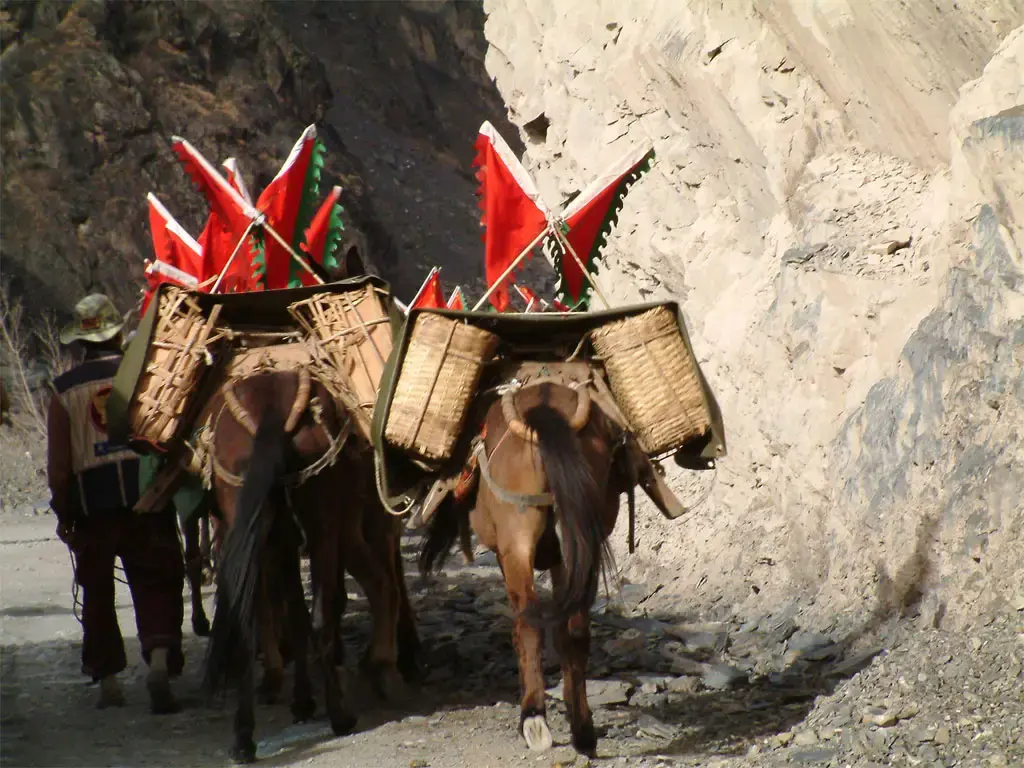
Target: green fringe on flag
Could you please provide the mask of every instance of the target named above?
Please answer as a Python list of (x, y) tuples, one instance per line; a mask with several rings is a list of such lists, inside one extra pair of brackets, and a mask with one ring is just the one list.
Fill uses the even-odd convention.
[[(300, 244), (303, 240), (305, 231), (309, 226), (316, 211), (319, 194), (319, 188), (322, 171), (326, 157), (326, 148), (320, 140), (316, 139), (313, 146), (303, 188), (303, 192), (298, 211), (291, 245), (298, 253)], [(295, 260), (290, 258), (289, 287), (296, 287), (302, 284), (301, 274), (304, 270)]]
[(252, 255), (251, 265), (253, 269), (252, 274), (258, 284), (265, 286), (266, 268), (266, 260), (264, 240), (261, 234), (253, 234), (250, 238), (250, 243)]
[[(639, 178), (650, 170), (656, 157), (652, 148), (632, 171), (621, 179), (615, 190), (613, 200), (597, 233), (590, 253), (582, 253), (578, 254), (584, 265), (592, 275), (597, 275), (600, 269), (600, 259), (607, 244), (607, 238), (618, 222), (619, 215), (624, 203), (624, 198), (630, 188)], [(564, 257), (575, 263), (571, 255), (564, 252), (560, 242), (549, 235), (545, 240), (543, 247), (548, 248), (554, 262), (559, 279), (555, 289), (557, 298), (573, 310), (589, 311), (592, 288), (589, 281), (584, 277), (579, 297), (574, 299), (569, 293), (562, 277), (565, 273), (561, 264)], [(568, 231), (567, 226), (563, 221), (562, 226), (563, 235)]]
[(323, 266), (329, 271), (338, 268), (338, 264), (336, 252), (341, 242), (343, 234), (344, 227), (342, 219), (343, 208), (339, 203), (332, 208), (328, 230), (325, 241), (323, 256)]

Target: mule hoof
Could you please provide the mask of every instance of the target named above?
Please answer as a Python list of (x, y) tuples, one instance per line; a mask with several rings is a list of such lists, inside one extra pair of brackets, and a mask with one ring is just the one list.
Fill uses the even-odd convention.
[(230, 749), (229, 754), (232, 761), (236, 764), (250, 764), (256, 762), (256, 745), (251, 739), (243, 743), (238, 743)]
[(293, 702), (291, 707), (294, 723), (298, 724), (308, 722), (313, 719), (316, 709), (316, 703), (314, 699), (311, 698)]
[(382, 662), (370, 661), (364, 659), (360, 666), (363, 673), (369, 680), (374, 693), (384, 701), (399, 702), (408, 698), (411, 694), (408, 686), (395, 665)]
[(192, 617), (192, 626), (194, 634), (198, 637), (208, 637), (211, 631), (211, 627), (208, 618), (204, 615)]
[(333, 716), (330, 719), (332, 731), (335, 736), (343, 736), (351, 733), (354, 729), (357, 722), (357, 717), (346, 711), (339, 715)]
[(536, 715), (525, 719), (523, 723), (523, 735), (530, 750), (540, 752), (545, 751), (552, 747), (553, 741), (551, 733), (547, 724), (545, 716), (541, 715)]
[(572, 733), (572, 743), (574, 748), (580, 753), (590, 757), (594, 757), (596, 752), (597, 736), (592, 722), (588, 722)]

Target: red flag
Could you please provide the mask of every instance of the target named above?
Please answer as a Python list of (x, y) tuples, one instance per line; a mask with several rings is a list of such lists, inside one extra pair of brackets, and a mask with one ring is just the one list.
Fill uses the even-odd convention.
[[(210, 215), (199, 241), (203, 252), (204, 274), (212, 278), (221, 273), (250, 223), (259, 213), (190, 143), (179, 137), (172, 137), (172, 147), (192, 179), (207, 198), (210, 206)], [(258, 290), (258, 279), (253, 278), (251, 243), (247, 242), (242, 244), (217, 292), (233, 292), (239, 290)]]
[[(337, 205), (341, 192), (341, 187), (335, 186), (321, 205), (304, 234), (302, 249), (315, 262), (322, 265), (329, 270), (338, 267), (334, 252), (338, 245), (343, 227), (340, 216), (341, 206)], [(303, 285), (313, 285), (317, 281), (303, 268), (301, 278)]]
[(439, 276), (439, 269), (435, 267), (430, 272), (413, 300), (409, 305), (409, 309), (420, 308), (446, 308), (446, 303), (444, 298)]
[(149, 218), (154, 247), (155, 260), (146, 262), (145, 274), (147, 281), (140, 308), (140, 315), (144, 315), (158, 285), (164, 282), (170, 282), (193, 289), (197, 288), (203, 276), (202, 252), (200, 246), (181, 226), (152, 193), (146, 195), (149, 203)]
[(554, 298), (553, 303), (553, 307), (559, 312), (566, 313), (571, 311), (570, 307), (569, 307), (560, 301)]
[[(299, 224), (299, 215), (307, 185), (307, 175), (313, 167), (312, 163), (317, 135), (315, 125), (309, 125), (295, 144), (279, 172), (258, 197), (256, 207), (267, 216), (268, 222), (281, 237), (297, 251), (305, 223)], [(287, 288), (291, 280), (293, 259), (286, 249), (270, 235), (263, 239), (265, 276), (264, 283), (267, 289)]]
[(445, 306), (449, 309), (464, 311), (465, 309), (463, 294), (460, 286), (457, 286), (452, 293)]
[[(607, 236), (616, 223), (623, 199), (629, 188), (649, 167), (654, 155), (653, 148), (630, 153), (596, 179), (576, 197), (559, 216), (570, 230), (563, 235), (584, 266), (591, 272), (596, 272), (596, 260), (605, 244)], [(555, 255), (556, 265), (561, 274), (560, 293), (576, 303), (589, 294), (590, 285), (575, 258), (569, 253), (563, 253), (562, 244), (549, 234), (544, 245)]]
[[(546, 228), (548, 212), (533, 181), (508, 146), (489, 122), (483, 122), (474, 146), (477, 152), (473, 165), (479, 169), (476, 175), (479, 182), (480, 208), (484, 211), (481, 223), (486, 229), (484, 234), (486, 277), (490, 287), (515, 260)], [(504, 311), (509, 305), (508, 286), (512, 281), (511, 276), (491, 294), (490, 301), (498, 311)]]
[(229, 184), (238, 191), (245, 200), (250, 203), (252, 202), (250, 194), (238, 168), (237, 160), (234, 157), (226, 159), (222, 164), (227, 173), (226, 177)]
[(202, 254), (200, 246), (174, 218), (156, 197), (151, 193), (146, 196), (149, 204), (149, 221), (156, 259), (187, 276), (184, 280), (197, 283), (205, 277), (202, 272)]

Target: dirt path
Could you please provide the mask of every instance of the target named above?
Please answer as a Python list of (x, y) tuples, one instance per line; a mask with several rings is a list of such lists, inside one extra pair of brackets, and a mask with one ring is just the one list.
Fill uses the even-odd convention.
[[(764, 625), (688, 624), (672, 617), (646, 618), (638, 608), (647, 591), (632, 584), (621, 591), (619, 603), (597, 605), (589, 690), (601, 739), (595, 765), (718, 765), (722, 766), (829, 765), (1024, 765), (1021, 731), (1024, 726), (1024, 622), (997, 616), (968, 634), (953, 635), (897, 624), (887, 629), (886, 649), (864, 655), (836, 644), (836, 637), (803, 631), (785, 617)], [(204, 707), (197, 696), (205, 641), (186, 633), (187, 669), (176, 688), (188, 707), (180, 714), (159, 719), (148, 714), (141, 664), (127, 589), (119, 586), (119, 615), (127, 637), (129, 668), (124, 676), (129, 705), (122, 710), (94, 710), (96, 691), (79, 676), (80, 631), (71, 609), (69, 554), (53, 533), (53, 516), (11, 511), (0, 516), (2, 683), (2, 757), (4, 766), (226, 766), (232, 707)], [(541, 756), (527, 752), (517, 733), (517, 679), (507, 610), (494, 559), (488, 554), (467, 568), (456, 559), (439, 581), (428, 588), (409, 575), (431, 672), (424, 686), (403, 709), (378, 703), (355, 675), (347, 677), (360, 722), (357, 734), (333, 739), (324, 721), (292, 726), (286, 704), (258, 707), (259, 756), (263, 765), (422, 767), (587, 765), (569, 747), (564, 707), (552, 696), (549, 713), (557, 747)], [(350, 660), (365, 646), (368, 625), (364, 600), (352, 598), (345, 631)], [(560, 682), (556, 666), (547, 666), (549, 687)], [(416, 540), (410, 537), (406, 552), (410, 571)]]

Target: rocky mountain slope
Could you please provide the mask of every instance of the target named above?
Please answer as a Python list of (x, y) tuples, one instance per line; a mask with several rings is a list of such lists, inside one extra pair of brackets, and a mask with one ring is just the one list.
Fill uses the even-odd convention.
[(86, 290), (108, 291), (125, 311), (136, 302), (144, 260), (151, 252), (144, 194), (154, 190), (188, 229), (197, 235), (205, 220), (205, 200), (192, 188), (169, 148), (171, 135), (183, 135), (214, 162), (235, 155), (252, 188), (260, 189), (276, 171), (304, 127), (315, 121), (329, 149), (323, 184), (342, 183), (351, 239), (406, 299), (419, 286), (428, 264), (445, 263), (450, 281), (474, 282), (481, 275), (479, 230), (468, 163), (476, 128), (483, 119), (503, 120), (503, 106), (483, 68), (482, 13), (478, 4), (387, 3), (123, 2), (38, 0), (0, 4), (3, 46), (2, 89), (3, 230), (0, 246), (4, 277), (15, 295), (28, 297), (31, 311), (54, 310), (63, 313)]
[[(526, 161), (551, 205), (560, 203), (634, 143), (652, 142), (660, 160), (628, 197), (602, 276), (603, 288), (617, 303), (670, 296), (681, 300), (701, 362), (723, 406), (730, 449), (705, 505), (671, 524), (645, 511), (640, 554), (629, 568), (665, 587), (653, 601), (750, 615), (801, 610), (823, 624), (841, 623), (861, 609), (920, 612), (926, 622), (965, 622), (989, 610), (1024, 609), (1024, 452), (1021, 441), (1024, 405), (1024, 6), (1007, 0), (974, 3), (796, 2), (707, 3), (701, 0), (581, 3), (487, 2), (488, 66), (527, 145)], [(673, 469), (669, 471), (683, 498), (697, 500), (714, 479)]]

